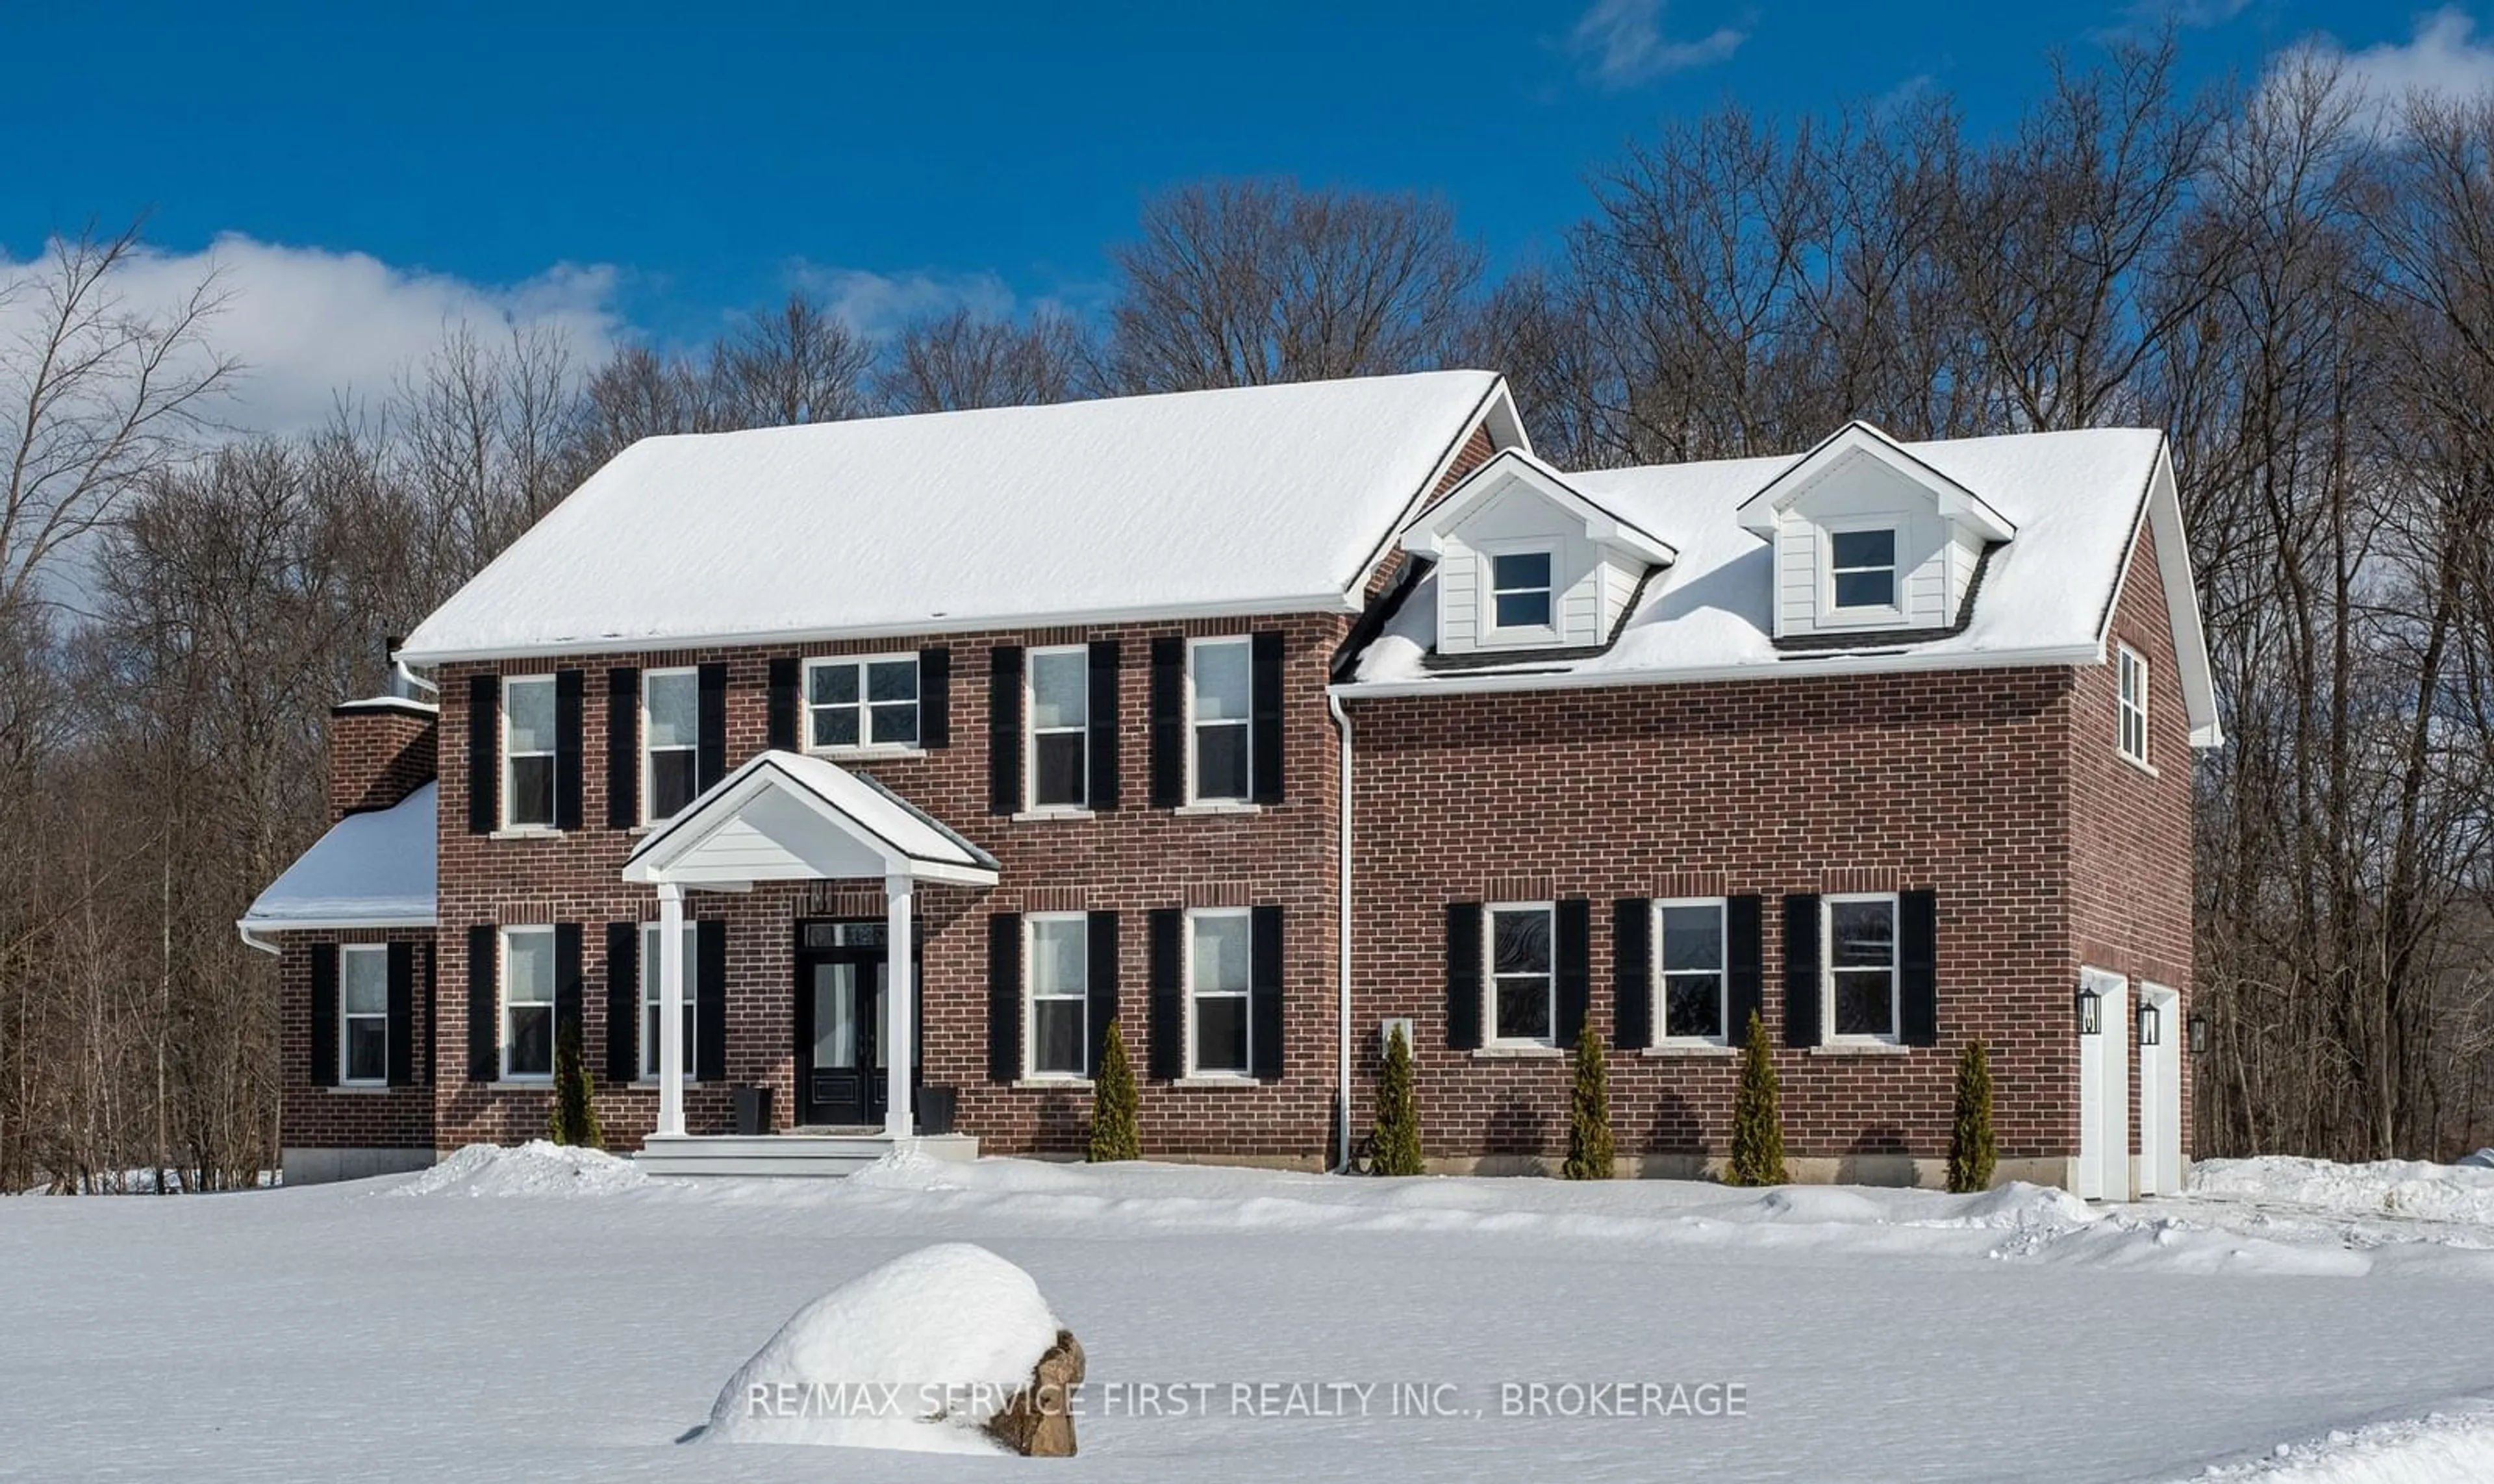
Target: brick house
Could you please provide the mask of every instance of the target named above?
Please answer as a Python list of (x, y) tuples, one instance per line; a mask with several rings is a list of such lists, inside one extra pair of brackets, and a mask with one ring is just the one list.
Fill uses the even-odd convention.
[(1955, 1054), (1973, 1037), (1992, 1045), (2004, 1172), (2107, 1196), (2177, 1188), (2188, 1137), (2192, 752), (2219, 740), (2169, 460), (2159, 434), (2119, 429), (1906, 445), (1857, 423), (1798, 457), (1566, 473), (1536, 459), (1500, 378), (1456, 372), (650, 439), (617, 457), (416, 629), (397, 656), (435, 700), (381, 696), (332, 714), (332, 830), (250, 909), (243, 934), (280, 956), (289, 1179), (411, 1168), (462, 1144), (542, 1133), (560, 1046), (577, 1045), (610, 1141), (664, 1171), (837, 1171), (905, 1140), (938, 1156), (1079, 1151), (1096, 1065), (1112, 1020), (1136, 1060), (1148, 1156), (1325, 1168), (1365, 1126), (1386, 1025), (1411, 1030), (1428, 1154), (1444, 1169), (1539, 1168), (1565, 1144), (1568, 1045), (1589, 1022), (1610, 1039), (1618, 1148), (1634, 1172), (1694, 1174), (1724, 1156), (1737, 1045), (1753, 1012), (1774, 1042), (1800, 1177), (1930, 1183), (1945, 1145)]

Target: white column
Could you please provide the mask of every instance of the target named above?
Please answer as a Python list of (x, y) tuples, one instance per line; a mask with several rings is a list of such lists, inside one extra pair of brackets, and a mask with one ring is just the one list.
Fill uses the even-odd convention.
[(660, 1097), (656, 1135), (678, 1137), (685, 1134), (683, 1100), (684, 1051), (682, 1016), (685, 987), (683, 982), (684, 888), (672, 882), (657, 885), (660, 918), (658, 952), (660, 955), (659, 1075)]
[(890, 1045), (886, 1047), (888, 1105), (885, 1132), (892, 1138), (909, 1138), (915, 1130), (911, 1107), (912, 1055), (914, 1047), (914, 979), (912, 911), (914, 880), (906, 874), (895, 873), (887, 876), (887, 1023)]

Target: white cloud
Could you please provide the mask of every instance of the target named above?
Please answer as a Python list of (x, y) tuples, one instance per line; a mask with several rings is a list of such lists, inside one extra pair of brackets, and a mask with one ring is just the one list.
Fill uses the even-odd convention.
[(1694, 41), (1669, 41), (1662, 32), (1663, 0), (1597, 0), (1572, 28), (1567, 47), (1586, 62), (1595, 80), (1605, 88), (1627, 88), (1666, 74), (1728, 60), (1748, 37), (1745, 31), (1723, 26)]
[[(568, 337), (577, 364), (590, 364), (610, 352), (624, 328), (613, 305), (620, 276), (612, 266), (560, 264), (516, 285), (485, 285), (449, 275), (394, 267), (367, 254), (289, 247), (227, 233), (204, 251), (183, 254), (149, 250), (125, 264), (116, 286), (132, 311), (161, 310), (179, 302), (212, 270), (228, 302), (204, 332), (215, 348), (246, 363), (229, 400), (215, 411), (220, 420), (250, 431), (297, 431), (325, 422), (341, 394), (374, 400), (386, 393), (396, 374), (439, 346), (446, 330), (463, 322), (483, 331), (508, 325), (554, 328)], [(21, 261), (0, 251), (0, 290), (44, 271), (43, 254)], [(21, 294), (14, 306), (0, 310), (0, 333), (13, 339), (29, 308)]]
[(2379, 121), (2392, 118), (2410, 96), (2420, 93), (2448, 97), (2481, 96), (2494, 91), (2494, 37), (2479, 37), (2474, 17), (2454, 5), (2417, 16), (2411, 39), (2404, 43), (2383, 43), (2349, 52), (2338, 40), (2325, 32), (2288, 50), (2271, 63), (2269, 76), (2310, 58), (2341, 66), (2346, 82), (2361, 87), (2368, 112)]
[(826, 311), (873, 340), (889, 337), (912, 320), (966, 308), (982, 316), (1000, 318), (1012, 315), (1019, 306), (1016, 293), (999, 276), (989, 272), (955, 273), (925, 270), (888, 275), (861, 269), (829, 267), (800, 262), (790, 268), (791, 283), (821, 299)]

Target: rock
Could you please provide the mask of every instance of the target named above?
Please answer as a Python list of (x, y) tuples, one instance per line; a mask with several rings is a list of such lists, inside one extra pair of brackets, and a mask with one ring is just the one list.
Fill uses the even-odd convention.
[(1077, 1451), (1072, 1410), (1073, 1390), (1085, 1378), (1085, 1354), (1070, 1331), (1059, 1329), (1051, 1346), (1034, 1365), (1031, 1380), (985, 1424), (986, 1431), (1009, 1451), (1027, 1457), (1073, 1457)]

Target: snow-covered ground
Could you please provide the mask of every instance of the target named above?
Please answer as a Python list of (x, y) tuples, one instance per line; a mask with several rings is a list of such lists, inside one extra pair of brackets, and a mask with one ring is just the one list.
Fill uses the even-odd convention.
[[(1818, 1186), (1753, 1193), (1674, 1182), (1372, 1181), (1205, 1168), (892, 1162), (846, 1182), (650, 1182), (623, 1163), (537, 1148), (471, 1152), (421, 1175), (299, 1190), (170, 1199), (0, 1199), (0, 1479), (962, 1479), (1034, 1469), (1071, 1479), (1331, 1479), (2242, 1480), (2263, 1484), (2386, 1484), (2494, 1478), (2494, 1170), (2212, 1162), (2196, 1196), (2095, 1212), (2057, 1193), (2016, 1187), (1975, 1197)], [(897, 1256), (942, 1241), (974, 1241), (1025, 1271), (1090, 1356), (1077, 1459), (1070, 1463), (692, 1442), (728, 1378), (803, 1306)], [(1537, 1382), (1558, 1413), (1589, 1383), (1627, 1383), (1626, 1415), (1508, 1415)]]

